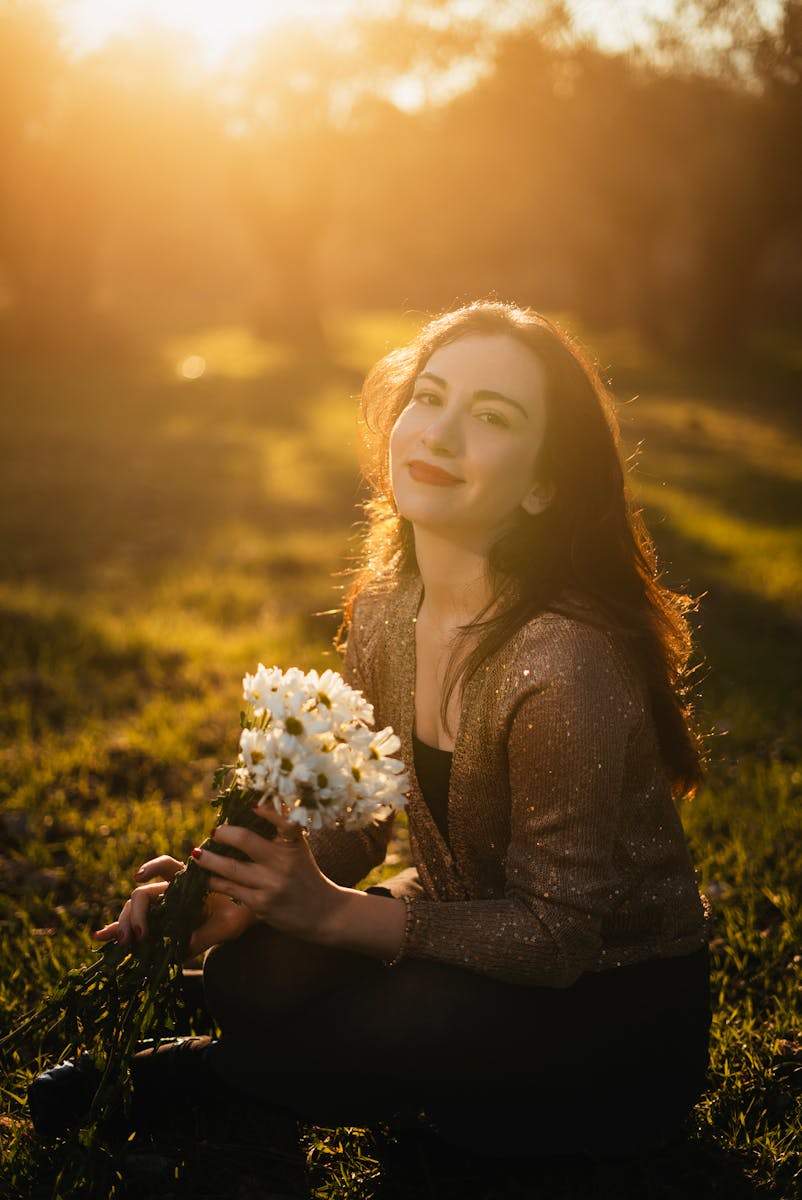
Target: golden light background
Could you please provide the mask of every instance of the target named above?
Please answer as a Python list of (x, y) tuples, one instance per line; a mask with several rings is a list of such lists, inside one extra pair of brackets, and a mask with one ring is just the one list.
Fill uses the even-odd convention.
[(655, 345), (723, 349), (762, 321), (791, 316), (802, 292), (799, 223), (786, 149), (800, 126), (793, 1), (739, 0), (722, 8), (709, 0), (550, 3), (546, 0), (378, 0), (157, 4), (151, 0), (14, 2), (0, 2), (0, 144), (5, 168), (0, 200), (0, 337), (12, 348), (143, 344), (154, 332), (178, 331), (189, 322), (242, 321), (254, 334), (324, 341), (327, 314), (351, 309), (430, 310), (479, 294), (500, 294), (598, 326), (633, 328)]

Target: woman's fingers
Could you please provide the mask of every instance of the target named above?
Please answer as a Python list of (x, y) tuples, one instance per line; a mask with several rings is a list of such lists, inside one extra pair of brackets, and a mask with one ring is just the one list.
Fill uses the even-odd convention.
[[(206, 884), (210, 892), (216, 892), (241, 900), (245, 899), (247, 889), (256, 887), (264, 878), (266, 865), (263, 859), (256, 861), (241, 861), (216, 853), (211, 849), (193, 851), (193, 856), (198, 864), (210, 873)], [(229, 843), (238, 846), (239, 841)], [(258, 835), (253, 835), (259, 842)], [(248, 831), (238, 830), (244, 834)]]
[[(239, 826), (223, 825), (215, 829), (210, 850), (202, 853), (212, 853), (215, 842), (235, 847), (241, 851), (254, 863), (275, 864), (278, 860), (277, 856), (297, 853), (303, 842), (303, 835), (298, 826), (285, 821), (278, 825), (279, 818), (275, 823), (278, 832), (274, 838), (267, 838)], [(193, 851), (193, 857), (209, 870), (217, 868), (208, 861), (199, 860)], [(219, 855), (212, 863), (219, 861)], [(232, 858), (225, 862), (234, 862)]]
[(266, 821), (276, 829), (279, 840), (292, 841), (298, 840), (302, 835), (301, 827), (297, 823), (290, 821), (285, 812), (281, 814), (269, 803), (255, 805), (253, 811), (262, 819)]
[(168, 855), (161, 855), (144, 863), (135, 873), (135, 877), (138, 881), (142, 881), (157, 878), (172, 880), (178, 872), (184, 868), (184, 863)]
[(146, 935), (148, 927), (147, 919), (149, 907), (153, 901), (163, 894), (169, 884), (165, 882), (157, 882), (136, 888), (132, 894), (123, 911), (128, 910), (128, 926), (131, 936), (138, 941)]
[(92, 936), (99, 941), (115, 940), (123, 946), (134, 940), (139, 940), (147, 934), (147, 915), (150, 904), (168, 888), (168, 882), (156, 882), (136, 888), (126, 902), (117, 920), (94, 932)]
[(210, 875), (208, 884), (209, 891), (242, 903), (253, 903), (256, 893), (256, 889), (246, 883), (239, 883), (228, 876), (216, 875)]
[(104, 926), (99, 929), (92, 932), (91, 937), (98, 941), (104, 941), (117, 940), (119, 929), (119, 923), (115, 921)]

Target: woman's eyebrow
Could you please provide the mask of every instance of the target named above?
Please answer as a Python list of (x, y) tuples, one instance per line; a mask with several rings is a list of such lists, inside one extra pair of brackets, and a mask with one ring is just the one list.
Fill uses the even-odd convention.
[[(503, 402), (515, 408), (528, 420), (529, 414), (525, 407), (517, 401), (506, 395), (493, 390), (482, 389), (474, 392), (474, 399), (483, 400), (494, 400)], [(416, 379), (416, 384), (421, 380), (426, 379), (446, 390), (448, 381), (431, 372), (423, 371)]]
[(479, 390), (474, 393), (474, 398), (481, 400), (494, 400), (503, 402), (513, 407), (517, 410), (528, 420), (529, 414), (525, 407), (516, 400), (501, 393), (491, 390)]

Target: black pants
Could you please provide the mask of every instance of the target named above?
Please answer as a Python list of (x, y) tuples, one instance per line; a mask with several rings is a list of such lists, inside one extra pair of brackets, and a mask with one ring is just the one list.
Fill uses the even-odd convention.
[(423, 1111), (448, 1140), (489, 1153), (632, 1153), (673, 1136), (704, 1088), (710, 1019), (708, 951), (584, 975), (571, 987), (558, 989), (510, 985), (450, 965), (410, 958), (389, 969), (361, 955), (313, 946), (259, 925), (237, 940), (212, 949), (203, 968), (206, 1003), (223, 1034), (208, 1056), (213, 1074), (236, 1089), (289, 1109), (308, 1122), (325, 1125), (412, 1124)]

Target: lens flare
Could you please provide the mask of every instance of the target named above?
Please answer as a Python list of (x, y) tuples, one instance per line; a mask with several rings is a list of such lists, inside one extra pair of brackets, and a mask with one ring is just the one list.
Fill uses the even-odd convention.
[(195, 380), (200, 378), (205, 374), (207, 367), (206, 359), (200, 355), (189, 355), (177, 364), (177, 373), (183, 378), (189, 380)]

